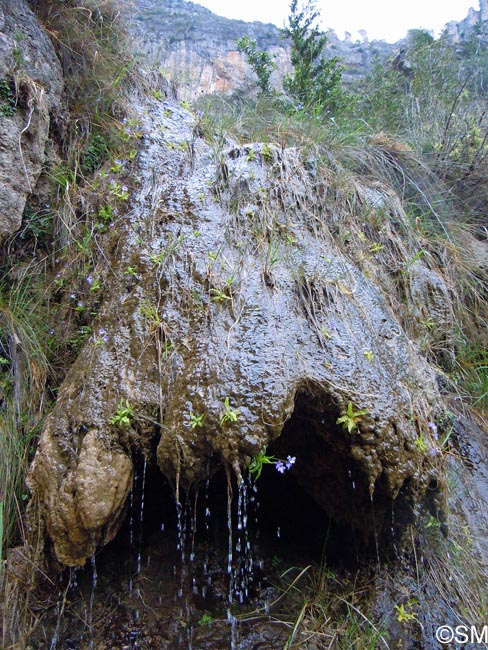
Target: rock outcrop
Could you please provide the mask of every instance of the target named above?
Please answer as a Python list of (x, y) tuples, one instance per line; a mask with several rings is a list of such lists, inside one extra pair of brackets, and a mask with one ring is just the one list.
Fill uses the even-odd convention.
[(51, 42), (24, 0), (5, 0), (0, 8), (0, 81), (2, 85), (0, 94), (0, 242), (17, 231), (20, 227), (27, 198), (34, 190), (45, 160), (52, 114), (58, 109), (63, 83), (60, 65)]
[[(157, 465), (177, 491), (194, 487), (223, 465), (240, 478), (253, 457), (272, 443), (285, 455), (297, 456), (294, 473), (298, 481), (331, 517), (368, 538), (372, 533), (371, 500), (375, 503), (376, 533), (386, 515), (390, 531), (392, 503), (403, 509), (415, 508), (428, 488), (442, 484), (442, 455), (430, 429), (443, 410), (433, 374), (408, 337), (386, 296), (343, 251), (345, 229), (341, 209), (335, 207), (329, 172), (307, 164), (296, 150), (270, 145), (228, 143), (216, 159), (211, 146), (199, 136), (195, 117), (171, 99), (150, 104), (140, 112), (144, 137), (131, 210), (119, 220), (105, 242), (104, 258), (109, 260), (111, 279), (95, 330), (103, 328), (109, 341), (89, 340), (68, 373), (40, 440), (29, 481), (39, 503), (58, 560), (67, 565), (78, 565), (113, 537), (121, 523), (132, 481), (134, 456), (142, 453), (151, 466)], [(373, 222), (380, 222), (386, 206), (402, 218), (398, 201), (385, 190), (357, 185), (351, 186)], [(393, 285), (389, 272), (371, 256), (367, 272)], [(383, 224), (380, 231), (397, 251), (395, 231)], [(349, 429), (335, 422), (349, 412)], [(423, 285), (412, 287), (417, 301)]]

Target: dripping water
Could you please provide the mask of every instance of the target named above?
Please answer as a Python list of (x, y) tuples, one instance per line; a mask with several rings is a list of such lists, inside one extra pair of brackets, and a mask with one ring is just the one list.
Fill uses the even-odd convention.
[(140, 503), (139, 522), (138, 547), (137, 560), (137, 575), (139, 575), (141, 571), (141, 561), (142, 555), (143, 535), (144, 512), (145, 496), (145, 488), (146, 476), (147, 462), (145, 458), (144, 459), (142, 476), (141, 495)]
[(207, 588), (211, 588), (212, 582), (211, 575), (209, 571), (209, 539), (210, 525), (211, 511), (209, 505), (210, 466), (210, 461), (207, 462), (207, 473), (205, 485), (204, 504), (204, 518), (205, 540), (205, 553), (203, 567), (202, 593), (202, 597), (206, 598)]
[(93, 612), (95, 595), (97, 583), (98, 576), (96, 567), (95, 554), (91, 555), (92, 577), (91, 590), (89, 602), (88, 619), (88, 625), (90, 636), (90, 650), (95, 650), (94, 634), (93, 623)]
[(133, 555), (132, 557), (133, 551), (134, 527), (134, 486), (137, 478), (137, 474), (134, 479), (132, 490), (130, 491), (129, 516), (129, 586), (129, 594), (132, 595), (133, 583)]
[(230, 606), (233, 600), (232, 596), (234, 583), (233, 576), (233, 544), (232, 521), (232, 501), (233, 495), (232, 490), (231, 477), (227, 468), (226, 467), (227, 479), (227, 517), (228, 539), (227, 571), (229, 578), (229, 583), (228, 600)]
[(245, 481), (241, 481), (238, 488), (237, 523), (236, 562), (236, 583), (235, 585), (236, 595), (241, 605), (249, 599), (249, 589), (252, 581), (253, 567), (253, 560), (252, 556), (248, 522), (248, 486)]
[(380, 568), (380, 559), (379, 550), (378, 537), (376, 525), (374, 505), (373, 493), (371, 490), (370, 495), (371, 505), (372, 519), (373, 531), (375, 543), (376, 557), (379, 570)]

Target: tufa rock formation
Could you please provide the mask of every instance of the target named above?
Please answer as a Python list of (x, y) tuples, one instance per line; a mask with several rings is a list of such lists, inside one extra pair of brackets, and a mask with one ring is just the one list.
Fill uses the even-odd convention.
[[(330, 517), (368, 539), (373, 533), (370, 502), (374, 502), (377, 532), (391, 528), (391, 507), (411, 517), (426, 491), (442, 484), (441, 453), (428, 425), (443, 411), (434, 375), (409, 338), (394, 307), (391, 270), (373, 257), (363, 267), (344, 254), (344, 214), (334, 199), (336, 189), (327, 169), (310, 167), (295, 149), (228, 142), (218, 158), (199, 133), (195, 117), (171, 99), (139, 106), (144, 136), (132, 206), (104, 242), (104, 257), (110, 265), (110, 280), (94, 331), (104, 328), (109, 340), (101, 346), (93, 335), (68, 373), (43, 430), (29, 480), (59, 562), (78, 566), (115, 535), (123, 520), (137, 455), (143, 454), (151, 467), (157, 465), (178, 492), (196, 488), (223, 465), (240, 479), (253, 457), (272, 443), (283, 455), (296, 455), (295, 478)], [(353, 185), (357, 203), (369, 212), (368, 237), (412, 258), (416, 250), (401, 242), (403, 211), (393, 194), (380, 186), (370, 188), (358, 182)], [(441, 277), (418, 261), (411, 285), (412, 304), (429, 302), (431, 295), (439, 311), (448, 292)], [(347, 430), (335, 421), (349, 411), (362, 413)], [(397, 227), (381, 220), (389, 209), (396, 215)], [(357, 487), (350, 491), (350, 476)], [(399, 515), (397, 527), (406, 523)]]

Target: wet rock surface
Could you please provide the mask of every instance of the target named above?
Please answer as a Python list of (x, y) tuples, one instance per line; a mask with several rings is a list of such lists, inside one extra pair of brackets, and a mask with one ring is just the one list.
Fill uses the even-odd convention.
[(0, 9), (0, 80), (2, 84), (0, 127), (0, 242), (15, 233), (20, 227), (27, 198), (35, 189), (46, 156), (51, 116), (59, 106), (63, 82), (60, 65), (50, 41), (24, 0), (5, 0)]
[[(429, 427), (441, 407), (433, 373), (408, 338), (382, 292), (343, 251), (334, 231), (337, 225), (328, 178), (305, 164), (297, 151), (272, 145), (227, 143), (219, 152), (197, 134), (196, 117), (171, 99), (147, 104), (140, 109), (143, 141), (130, 212), (119, 219), (105, 241), (106, 273), (105, 299), (93, 331), (103, 328), (109, 339), (101, 345), (94, 333), (67, 374), (54, 409), (47, 420), (29, 477), (57, 557), (64, 565), (79, 565), (113, 537), (123, 521), (132, 480), (134, 453), (143, 453), (151, 466), (157, 465), (177, 492), (197, 487), (222, 466), (240, 478), (253, 457), (273, 442), (280, 454), (297, 456), (293, 472), (297, 480), (329, 516), (370, 538), (373, 528), (370, 516), (363, 514), (376, 504), (376, 528), (381, 532), (384, 518), (395, 502), (405, 514), (414, 512), (426, 489), (441, 485), (439, 451)], [(353, 421), (350, 430), (335, 422), (349, 411)]]

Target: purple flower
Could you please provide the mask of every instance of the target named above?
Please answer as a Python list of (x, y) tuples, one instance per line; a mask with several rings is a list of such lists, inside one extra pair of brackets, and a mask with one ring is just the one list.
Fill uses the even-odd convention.
[(438, 440), (438, 430), (437, 425), (433, 422), (429, 422), (428, 425), (428, 427), (431, 431), (434, 439), (437, 440)]
[(88, 275), (86, 279), (87, 283), (91, 286), (93, 283), (93, 279), (91, 275)]
[(286, 468), (283, 462), (282, 461), (278, 461), (276, 464), (276, 469), (279, 473), (283, 474), (286, 470)]
[(106, 331), (102, 328), (101, 327), (98, 331), (99, 336), (103, 336), (106, 335)]
[(287, 456), (286, 467), (287, 470), (291, 469), (292, 465), (295, 463), (296, 459), (296, 457)]
[(121, 188), (123, 192), (127, 192), (128, 191), (128, 187), (125, 185), (124, 184)]

